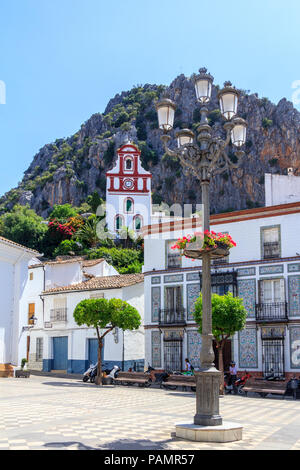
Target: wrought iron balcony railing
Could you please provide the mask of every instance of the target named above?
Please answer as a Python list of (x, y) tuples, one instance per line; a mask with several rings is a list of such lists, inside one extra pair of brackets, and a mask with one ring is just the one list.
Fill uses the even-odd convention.
[(256, 321), (263, 321), (261, 322), (270, 321), (287, 321), (288, 319), (287, 306), (287, 302), (273, 302), (271, 303), (262, 303), (256, 304)]
[(264, 259), (277, 258), (281, 257), (280, 256), (280, 249), (279, 242), (265, 242), (263, 246), (264, 248)]
[(67, 308), (57, 308), (55, 309), (51, 309), (50, 312), (50, 322), (66, 322), (67, 320)]
[(161, 309), (159, 313), (159, 324), (162, 325), (182, 325), (186, 324), (186, 310), (183, 308), (173, 308), (171, 309)]
[(181, 267), (181, 256), (178, 254), (168, 254), (167, 259), (167, 264), (169, 268), (176, 267)]

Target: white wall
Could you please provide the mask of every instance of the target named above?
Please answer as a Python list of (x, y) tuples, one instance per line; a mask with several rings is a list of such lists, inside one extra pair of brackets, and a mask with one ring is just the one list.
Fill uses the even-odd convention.
[(64, 286), (79, 283), (82, 281), (82, 274), (81, 265), (79, 261), (74, 263), (49, 264), (45, 264), (45, 273), (46, 279), (45, 286), (46, 290), (56, 287)]
[(18, 365), (23, 357), (26, 357), (26, 344), (27, 340), (26, 335), (22, 335), (22, 327), (27, 324), (27, 317), (28, 311), (23, 309), (21, 298), (25, 288), (28, 274), (28, 262), (33, 258), (33, 253), (22, 248), (16, 247), (0, 241), (0, 275), (1, 295), (0, 328), (0, 363), (9, 363)]
[(265, 174), (265, 205), (268, 206), (291, 203), (300, 201), (300, 176), (289, 175)]

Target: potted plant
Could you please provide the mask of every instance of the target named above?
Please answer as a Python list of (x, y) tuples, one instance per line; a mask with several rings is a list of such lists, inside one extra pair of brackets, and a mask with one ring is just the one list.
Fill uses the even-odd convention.
[(30, 376), (30, 372), (27, 370), (27, 366), (28, 360), (25, 358), (24, 357), (21, 361), (21, 370), (16, 370), (15, 373), (15, 377), (24, 377), (28, 378)]
[(173, 249), (179, 249), (182, 255), (194, 259), (202, 258), (204, 253), (209, 253), (212, 258), (219, 258), (229, 255), (229, 249), (237, 245), (229, 234), (219, 233), (212, 231), (205, 230), (204, 232), (196, 232), (192, 235), (185, 236), (177, 240), (176, 244), (171, 247)]
[(27, 367), (27, 364), (28, 362), (26, 358), (23, 358), (21, 361), (21, 369), (23, 370), (25, 369), (26, 371)]

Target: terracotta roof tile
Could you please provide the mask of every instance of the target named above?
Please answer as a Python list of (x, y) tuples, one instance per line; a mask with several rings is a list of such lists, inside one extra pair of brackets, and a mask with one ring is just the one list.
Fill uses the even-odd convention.
[(99, 258), (101, 259), (97, 259), (87, 260), (83, 261), (82, 265), (84, 266), (82, 267), (91, 267), (96, 265), (104, 261), (104, 258)]
[(42, 255), (39, 252), (33, 249), (29, 248), (25, 246), (10, 240), (4, 237), (0, 236), (0, 241), (2, 241), (4, 242), (20, 248), (25, 249), (29, 251), (38, 255)]
[(42, 293), (46, 294), (60, 292), (75, 291), (96, 290), (113, 289), (131, 286), (144, 281), (144, 274), (140, 273), (136, 273), (134, 274), (128, 274), (98, 277), (80, 283), (67, 286), (57, 287), (47, 290)]

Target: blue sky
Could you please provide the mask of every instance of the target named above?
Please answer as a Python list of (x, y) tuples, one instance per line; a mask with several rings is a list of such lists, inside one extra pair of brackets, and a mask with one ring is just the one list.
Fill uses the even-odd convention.
[(169, 84), (180, 72), (188, 76), (205, 65), (215, 78), (215, 83), (220, 84), (229, 79), (238, 87), (267, 97), (276, 103), (283, 97), (292, 100), (292, 83), (300, 79), (299, 40), (300, 1), (296, 0), (247, 0), (217, 0), (213, 2), (200, 0), (83, 0), (0, 0), (0, 80), (6, 84), (6, 104), (0, 104), (0, 195), (17, 185), (36, 152), (45, 144), (72, 134), (95, 112), (103, 112), (109, 99), (119, 92), (130, 89), (133, 85), (146, 83)]

